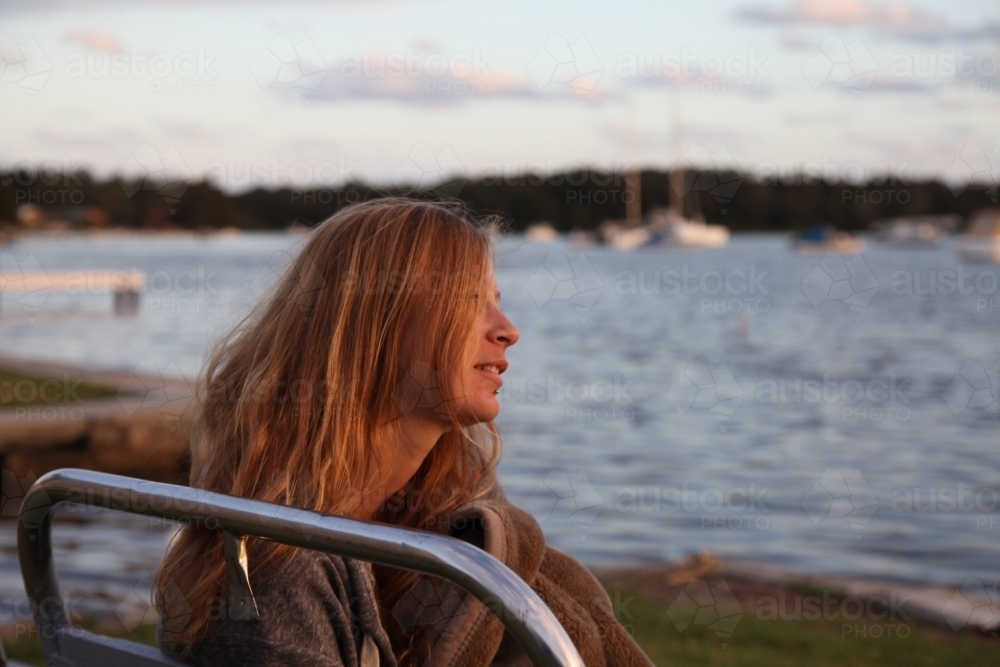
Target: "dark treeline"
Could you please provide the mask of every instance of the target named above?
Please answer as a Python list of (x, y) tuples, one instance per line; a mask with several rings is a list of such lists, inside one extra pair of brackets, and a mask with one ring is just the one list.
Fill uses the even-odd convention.
[[(433, 190), (413, 191), (352, 183), (335, 188), (292, 189), (257, 189), (233, 196), (206, 182), (168, 184), (117, 180), (99, 181), (84, 173), (50, 174), (22, 172), (0, 173), (0, 224), (16, 225), (21, 205), (38, 204), (45, 217), (75, 225), (196, 229), (234, 227), (249, 229), (282, 229), (294, 224), (312, 226), (351, 202), (395, 193), (434, 198), (457, 197), (479, 213), (501, 213), (515, 231), (544, 220), (562, 231), (594, 228), (606, 219), (623, 219), (629, 190), (624, 174), (590, 171), (579, 171), (547, 176), (487, 177), (449, 182)], [(997, 207), (980, 183), (955, 191), (938, 181), (891, 180), (880, 183), (853, 184), (796, 178), (769, 182), (734, 173), (688, 171), (684, 182), (686, 213), (701, 213), (710, 222), (724, 223), (734, 231), (792, 231), (819, 224), (850, 230), (863, 230), (879, 219), (906, 215), (957, 214), (965, 221), (976, 209)], [(667, 172), (645, 171), (641, 174), (642, 212), (669, 205), (670, 191)]]

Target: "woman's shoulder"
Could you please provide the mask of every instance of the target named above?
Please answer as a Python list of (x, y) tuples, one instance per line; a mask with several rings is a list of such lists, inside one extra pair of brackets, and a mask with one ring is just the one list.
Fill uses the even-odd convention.
[(486, 551), (512, 569), (523, 579), (530, 580), (540, 566), (546, 544), (541, 526), (531, 514), (509, 502), (503, 494), (481, 498), (457, 509), (448, 516), (448, 524), (451, 536), (473, 544)]
[[(239, 665), (243, 667), (279, 665), (319, 665), (337, 667), (346, 664), (357, 664), (367, 636), (374, 642), (380, 655), (382, 667), (395, 664), (388, 638), (380, 622), (370, 565), (364, 562), (304, 549), (297, 549), (291, 557), (272, 567), (251, 568), (250, 582), (259, 616), (250, 619), (230, 611), (227, 600), (220, 600), (214, 607), (213, 623), (207, 637), (193, 649), (189, 658), (201, 665)], [(167, 651), (176, 653), (176, 647), (164, 647)]]
[(310, 598), (335, 598), (346, 608), (356, 609), (374, 605), (374, 585), (370, 563), (307, 549), (296, 549), (288, 559), (278, 565), (271, 567), (251, 568), (250, 582), (259, 607), (269, 601), (274, 604), (285, 605)]

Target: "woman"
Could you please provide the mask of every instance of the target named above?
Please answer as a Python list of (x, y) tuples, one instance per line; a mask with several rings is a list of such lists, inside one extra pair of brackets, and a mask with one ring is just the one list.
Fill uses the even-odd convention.
[[(494, 424), (506, 350), (520, 335), (500, 309), (493, 267), (491, 226), (476, 226), (456, 207), (402, 199), (380, 199), (344, 209), (318, 227), (270, 296), (216, 348), (206, 371), (198, 437), (193, 440), (192, 484), (209, 490), (298, 507), (457, 535), (499, 555), (536, 587), (543, 558), (517, 558), (518, 549), (496, 549), (520, 539), (529, 552), (540, 551), (541, 533), (530, 517), (506, 504), (495, 477), (500, 441)], [(418, 665), (443, 651), (449, 664), (486, 664), (523, 658), (499, 625), (472, 596), (450, 591), (466, 625), (448, 630), (422, 613), (429, 579), (401, 570), (374, 568), (357, 561), (251, 539), (249, 545), (250, 581), (261, 615), (249, 620), (227, 609), (226, 575), (221, 534), (209, 527), (185, 527), (167, 554), (157, 582), (157, 605), (163, 619), (161, 644), (167, 653), (200, 665), (383, 665)]]

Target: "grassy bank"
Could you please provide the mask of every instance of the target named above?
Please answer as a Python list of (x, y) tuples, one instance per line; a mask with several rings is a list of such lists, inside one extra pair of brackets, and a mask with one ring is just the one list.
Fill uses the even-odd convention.
[[(40, 667), (46, 667), (41, 647), (33, 624), (25, 624), (12, 627), (3, 628), (3, 643), (8, 659), (22, 662)], [(128, 640), (155, 646), (155, 625), (149, 624), (139, 624), (133, 631), (125, 631), (119, 623), (101, 623), (94, 619), (83, 619), (75, 624), (97, 634), (128, 639)]]
[[(649, 585), (641, 580), (618, 577), (612, 584), (605, 583), (619, 619), (657, 666), (778, 667), (806, 665), (813, 667), (971, 666), (996, 667), (1000, 653), (997, 638), (969, 631), (955, 632), (898, 618), (885, 618), (772, 620), (770, 601), (781, 601), (784, 617), (803, 599), (829, 599), (830, 615), (849, 614), (835, 593), (806, 588), (783, 587), (730, 580), (735, 603), (687, 608), (676, 599), (663, 599), (672, 586)], [(43, 665), (40, 646), (34, 636), (12, 637), (8, 631), (4, 644), (10, 658), (36, 665)], [(154, 625), (141, 625), (130, 633), (103, 627), (92, 621), (84, 624), (90, 630), (154, 645)], [(717, 592), (718, 579), (706, 578), (706, 585)], [(728, 622), (712, 627), (720, 615)], [(692, 590), (679, 585), (678, 590)]]
[(707, 623), (697, 622), (713, 618), (710, 610), (700, 620), (696, 612), (689, 626), (684, 623), (691, 615), (676, 611), (668, 616), (671, 606), (636, 590), (619, 590), (619, 600), (630, 600), (627, 606), (628, 616), (619, 614), (623, 623), (634, 629), (634, 637), (654, 663), (660, 666), (777, 667), (808, 665), (815, 667), (875, 666), (930, 666), (935, 665), (996, 667), (1000, 655), (996, 638), (968, 632), (958, 633), (905, 621), (889, 619), (881, 620), (771, 620), (758, 617), (759, 609), (742, 611), (730, 633), (718, 633)]
[(58, 406), (64, 407), (88, 400), (113, 398), (117, 395), (115, 390), (101, 385), (91, 384), (73, 378), (68, 375), (58, 378), (26, 375), (7, 370), (0, 369), (0, 409), (7, 409), (23, 407)]
[(772, 667), (807, 665), (819, 667), (861, 667), (950, 665), (996, 667), (1000, 653), (997, 638), (968, 629), (958, 632), (912, 621), (902, 610), (902, 606), (890, 599), (858, 599), (839, 590), (803, 583), (779, 584), (765, 579), (720, 573), (721, 563), (704, 568), (665, 565), (596, 572), (612, 599), (616, 616), (658, 666)]

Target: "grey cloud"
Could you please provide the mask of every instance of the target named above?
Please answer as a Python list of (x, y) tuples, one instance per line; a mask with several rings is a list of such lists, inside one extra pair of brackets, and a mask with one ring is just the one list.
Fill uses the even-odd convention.
[(778, 7), (761, 5), (745, 6), (737, 11), (736, 17), (742, 21), (774, 25), (795, 25), (810, 24), (831, 27), (868, 27), (885, 37), (932, 43), (947, 41), (989, 40), (1000, 37), (1000, 22), (994, 19), (972, 27), (952, 26), (945, 16), (900, 3), (885, 5), (876, 4), (866, 0), (794, 0), (788, 4)]

